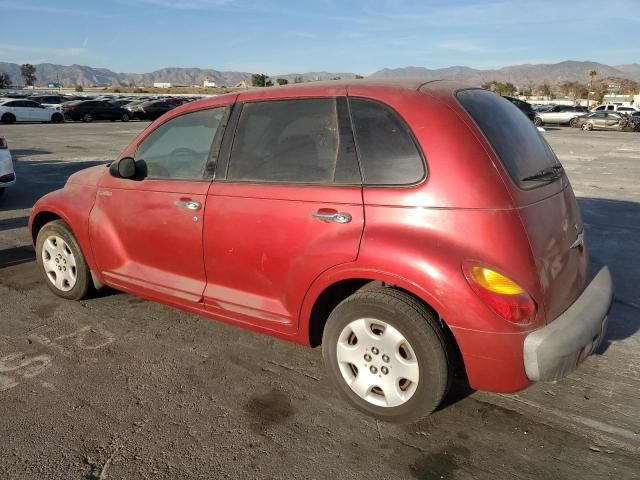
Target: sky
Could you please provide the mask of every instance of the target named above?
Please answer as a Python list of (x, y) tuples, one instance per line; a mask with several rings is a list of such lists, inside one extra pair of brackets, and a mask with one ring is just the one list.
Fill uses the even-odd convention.
[(367, 75), (382, 68), (417, 66), (433, 68), (461, 65), (485, 69), (525, 63), (554, 63), (566, 60), (590, 60), (613, 65), (640, 62), (640, 48), (635, 36), (640, 22), (640, 0), (340, 0), (68, 0), (0, 0), (0, 62), (80, 64), (107, 68), (116, 72), (143, 73), (166, 67), (193, 67), (273, 74), (300, 73), (313, 71), (350, 72)]

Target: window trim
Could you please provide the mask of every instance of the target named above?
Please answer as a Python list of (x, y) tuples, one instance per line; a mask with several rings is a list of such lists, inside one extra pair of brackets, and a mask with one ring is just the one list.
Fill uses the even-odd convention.
[[(355, 95), (347, 95), (349, 108), (350, 124), (358, 158), (358, 162), (360, 169), (362, 181), (362, 186), (368, 188), (413, 188), (421, 185), (426, 182), (429, 176), (429, 171), (427, 158), (416, 136), (408, 122), (404, 118), (396, 109), (387, 103), (370, 97)], [(405, 126), (414, 145), (421, 159), (423, 168), (423, 176), (417, 181), (412, 183), (400, 184), (367, 184), (364, 180), (364, 170), (362, 164), (362, 159), (360, 155), (360, 150), (357, 139), (352, 112), (351, 99), (365, 100), (376, 103), (392, 111)]]
[[(228, 110), (221, 122), (212, 140), (207, 158), (202, 170), (202, 174), (200, 178), (189, 179), (157, 177), (147, 176), (141, 179), (142, 183), (146, 180), (159, 181), (186, 182), (202, 182), (211, 183), (215, 178), (215, 170), (211, 175), (207, 175), (212, 163), (212, 154), (214, 151), (214, 147), (217, 141), (221, 146), (232, 108), (234, 104), (228, 104), (202, 108), (186, 111), (178, 115), (173, 116), (145, 134), (145, 135), (136, 145), (132, 153), (132, 157), (135, 158), (141, 145), (157, 130), (168, 123), (183, 116), (208, 110), (214, 110), (220, 108), (224, 108)], [(225, 132), (219, 133), (222, 128)], [(220, 155), (220, 149), (218, 149), (218, 155)]]
[[(224, 153), (225, 171), (224, 178), (215, 178), (214, 181), (233, 184), (251, 185), (296, 186), (325, 188), (330, 187), (346, 187), (350, 188), (357, 187), (362, 187), (362, 172), (356, 146), (356, 164), (358, 165), (360, 181), (359, 183), (316, 183), (284, 181), (252, 180), (243, 180), (229, 179), (228, 176), (231, 157), (237, 136), (240, 118), (245, 105), (259, 103), (290, 101), (300, 101), (316, 99), (325, 99), (334, 100), (336, 107), (336, 119), (338, 123), (338, 135), (340, 134), (341, 122), (337, 103), (340, 98), (344, 98), (348, 105), (348, 99), (347, 95), (338, 95), (334, 96), (314, 96), (275, 98), (240, 101), (236, 102), (233, 114), (236, 117), (230, 120), (229, 139), (225, 136), (221, 150), (221, 157)], [(351, 133), (355, 145), (355, 138), (352, 127), (350, 114), (346, 126)]]

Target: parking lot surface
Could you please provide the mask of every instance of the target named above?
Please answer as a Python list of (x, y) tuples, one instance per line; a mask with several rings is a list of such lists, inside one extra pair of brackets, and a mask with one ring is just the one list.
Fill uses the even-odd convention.
[(26, 226), (30, 208), (41, 195), (62, 186), (71, 172), (112, 159), (148, 124), (146, 122), (1, 126), (0, 136), (7, 138), (14, 157), (18, 182), (0, 201), (0, 470), (0, 479), (40, 479), (228, 478), (239, 479), (470, 479), (474, 478), (623, 479), (640, 478), (640, 205), (640, 133), (586, 132), (568, 128), (549, 128), (544, 134), (563, 162), (581, 204), (592, 264), (609, 264), (617, 287), (605, 343), (579, 370), (558, 383), (537, 385), (516, 395), (498, 395), (469, 391), (462, 382), (456, 383), (441, 410), (413, 426), (378, 423), (348, 407), (331, 387), (323, 371), (320, 349), (308, 349), (112, 291), (79, 303), (65, 301), (51, 294), (39, 276)]

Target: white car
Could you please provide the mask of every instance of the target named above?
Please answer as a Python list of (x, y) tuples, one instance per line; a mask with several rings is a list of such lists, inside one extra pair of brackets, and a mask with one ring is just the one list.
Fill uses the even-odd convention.
[(6, 188), (12, 186), (16, 180), (11, 154), (6, 141), (4, 138), (0, 138), (0, 196), (2, 196)]
[(615, 112), (628, 114), (632, 114), (638, 111), (638, 108), (631, 106), (624, 106), (613, 104), (606, 105), (601, 105), (591, 109), (591, 112), (606, 111), (611, 112)]
[(52, 107), (40, 105), (36, 102), (26, 99), (9, 99), (0, 99), (0, 122), (7, 124), (18, 122), (43, 122), (60, 123), (64, 121), (64, 117), (60, 107)]

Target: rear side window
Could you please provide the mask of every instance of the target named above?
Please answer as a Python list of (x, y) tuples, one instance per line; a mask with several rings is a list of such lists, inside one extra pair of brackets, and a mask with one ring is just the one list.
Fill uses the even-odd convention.
[(227, 180), (238, 181), (328, 184), (360, 184), (360, 179), (352, 136), (348, 129), (348, 114), (344, 98), (310, 98), (310, 99), (265, 101), (245, 104), (240, 117), (229, 162)]
[(476, 122), (494, 149), (510, 176), (517, 185), (526, 189), (539, 186), (545, 183), (526, 181), (522, 180), (551, 167), (559, 165), (557, 158), (547, 143), (530, 120), (524, 116), (509, 102), (490, 92), (480, 89), (458, 91), (457, 97), (464, 108)]
[(415, 184), (425, 177), (425, 168), (424, 163), (410, 132), (408, 127), (395, 111), (385, 105), (373, 100), (357, 98), (350, 98), (351, 113), (356, 141), (360, 158), (363, 177), (363, 182), (367, 185), (402, 185)]

